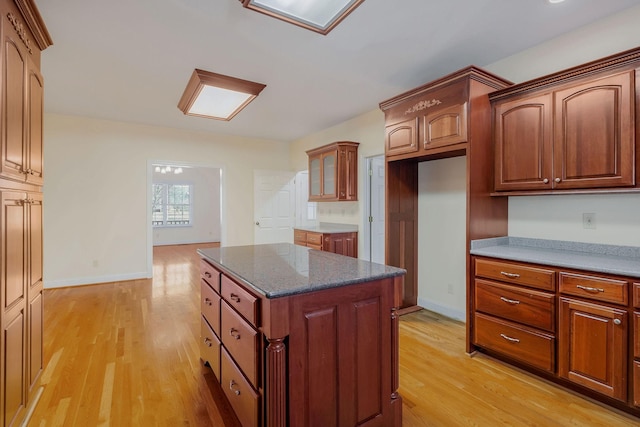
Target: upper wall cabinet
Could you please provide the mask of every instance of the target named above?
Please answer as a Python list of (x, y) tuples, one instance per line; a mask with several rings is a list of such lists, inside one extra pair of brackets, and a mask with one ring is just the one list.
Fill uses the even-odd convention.
[(636, 166), (638, 156), (637, 141), (639, 119), (635, 108), (637, 75), (640, 71), (640, 48), (565, 71), (490, 94), (493, 113), (493, 130), (495, 149), (495, 192), (523, 192), (527, 194), (572, 190), (576, 192), (610, 191), (612, 187), (635, 189), (639, 181)]
[(309, 201), (357, 201), (357, 151), (359, 143), (344, 141), (330, 144), (307, 151), (309, 162)]

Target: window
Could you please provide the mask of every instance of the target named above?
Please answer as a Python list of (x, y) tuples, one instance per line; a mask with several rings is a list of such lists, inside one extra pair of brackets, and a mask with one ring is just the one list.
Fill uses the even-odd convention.
[(192, 200), (191, 196), (192, 190), (192, 186), (187, 184), (153, 184), (152, 207), (152, 225), (155, 227), (180, 226), (191, 225), (192, 219)]

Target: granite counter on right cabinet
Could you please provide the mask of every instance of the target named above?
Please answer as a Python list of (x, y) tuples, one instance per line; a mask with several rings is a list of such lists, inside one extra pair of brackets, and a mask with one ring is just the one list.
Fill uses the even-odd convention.
[(619, 409), (640, 416), (640, 247), (620, 246), (511, 237), (471, 241), (471, 267), (468, 294), (468, 347), (472, 352), (479, 351), (508, 362)]

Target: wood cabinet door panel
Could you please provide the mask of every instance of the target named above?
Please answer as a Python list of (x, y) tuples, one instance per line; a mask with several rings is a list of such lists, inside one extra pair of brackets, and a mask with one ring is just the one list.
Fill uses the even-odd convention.
[(550, 372), (554, 372), (555, 363), (555, 339), (553, 335), (549, 334), (490, 316), (477, 313), (475, 315), (474, 341), (476, 345), (497, 351), (534, 367)]
[(634, 357), (640, 359), (640, 312), (637, 311), (633, 313), (633, 337)]
[(475, 304), (476, 310), (530, 326), (553, 332), (555, 328), (555, 295), (550, 293), (535, 291), (523, 288), (475, 279)]
[(321, 157), (322, 167), (321, 173), (322, 179), (322, 189), (321, 194), (323, 198), (336, 198), (337, 192), (337, 173), (338, 165), (337, 167), (338, 158), (337, 151), (333, 151), (328, 153), (324, 153)]
[(28, 341), (29, 360), (28, 364), (29, 370), (29, 383), (32, 387), (43, 368), (43, 295), (40, 291), (35, 297), (30, 300), (28, 312), (28, 316), (29, 320), (28, 324), (29, 328)]
[[(19, 47), (20, 41), (13, 38), (13, 34), (7, 36), (4, 41), (3, 97), (2, 107), (4, 111), (2, 119), (3, 132), (1, 137), (2, 145), (2, 162), (0, 166), (0, 175), (22, 181), (25, 181), (25, 172), (27, 168), (25, 164), (26, 150), (26, 144), (24, 120), (25, 92), (25, 78), (26, 60), (23, 53)], [(3, 16), (4, 28), (8, 30), (11, 26)]]
[(28, 91), (27, 115), (28, 129), (28, 149), (26, 153), (27, 163), (27, 170), (26, 176), (27, 182), (40, 186), (43, 182), (43, 79), (37, 68), (30, 59), (28, 63), (28, 75), (27, 79)]
[(552, 106), (550, 93), (506, 102), (497, 103), (494, 108), (495, 171), (495, 190), (551, 189), (552, 169), (552, 124), (551, 117)]
[(394, 124), (386, 126), (385, 133), (386, 133), (385, 140), (386, 155), (389, 156), (409, 153), (418, 151), (418, 118), (413, 118), (411, 119)]
[(26, 300), (27, 267), (26, 214), (27, 205), (25, 201), (27, 197), (26, 193), (16, 192), (6, 192), (0, 191), (2, 210), (0, 217), (1, 244), (4, 249), (3, 253), (0, 281), (1, 288), (3, 293), (2, 297), (3, 309), (7, 309), (16, 304), (21, 300)]
[(635, 96), (634, 71), (622, 73), (555, 92), (554, 181), (554, 187), (558, 189), (621, 186), (629, 186), (635, 184), (635, 141), (633, 124), (635, 120)]
[[(29, 279), (29, 287), (28, 292), (32, 290), (39, 294), (43, 285), (43, 247), (42, 240), (43, 232), (42, 228), (43, 214), (43, 204), (42, 206), (43, 197), (42, 193), (29, 193), (28, 218), (29, 225), (28, 229), (29, 241), (28, 251)], [(30, 301), (33, 296), (29, 296)]]
[(634, 307), (639, 308), (640, 308), (640, 283), (633, 283), (633, 303)]
[(633, 404), (638, 407), (640, 407), (640, 361), (634, 361), (633, 366), (633, 380), (634, 388), (633, 386), (634, 393)]
[(424, 131), (425, 135), (423, 148), (427, 150), (459, 143), (467, 142), (467, 102), (438, 110), (424, 117)]
[(321, 181), (321, 156), (320, 155), (316, 156), (309, 156), (309, 201), (315, 198), (319, 198), (322, 194)]
[(16, 316), (7, 319), (6, 313), (3, 313), (4, 321), (2, 333), (2, 338), (3, 342), (1, 347), (4, 353), (1, 358), (5, 365), (1, 367), (4, 372), (4, 389), (2, 395), (5, 401), (1, 402), (4, 415), (3, 425), (9, 426), (25, 406), (26, 399), (25, 380), (25, 347), (26, 317), (24, 309), (20, 309)]
[(558, 358), (559, 375), (571, 381), (618, 400), (625, 401), (627, 393), (626, 380), (627, 368), (627, 311), (607, 306), (588, 303), (567, 298), (560, 298), (559, 339)]

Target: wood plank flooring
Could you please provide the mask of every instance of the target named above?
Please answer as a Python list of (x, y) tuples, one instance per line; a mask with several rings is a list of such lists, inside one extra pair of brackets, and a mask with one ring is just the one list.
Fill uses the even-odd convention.
[[(45, 368), (36, 387), (42, 387), (42, 396), (31, 418), (30, 426), (212, 426), (238, 427), (238, 423), (214, 382), (215, 378), (199, 359), (199, 266), (195, 248), (214, 245), (157, 246), (154, 250), (154, 279), (45, 290)], [(424, 310), (403, 316), (400, 323), (400, 392), (403, 397), (403, 426), (639, 426), (639, 419), (617, 412), (482, 355), (471, 358), (464, 353), (464, 325)]]

